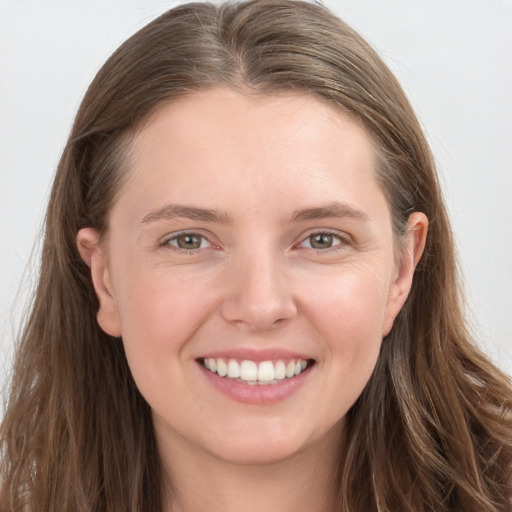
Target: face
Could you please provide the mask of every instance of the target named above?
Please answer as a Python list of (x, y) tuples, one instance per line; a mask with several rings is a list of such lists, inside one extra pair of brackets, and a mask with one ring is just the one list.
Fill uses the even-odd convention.
[(162, 107), (134, 138), (126, 185), (111, 212), (108, 236), (99, 244), (94, 230), (84, 229), (78, 236), (79, 247), (90, 266), (100, 304), (99, 323), (110, 335), (122, 336), (129, 365), (138, 388), (153, 410), (156, 431), (160, 446), (190, 447), (211, 457), (242, 463), (265, 463), (334, 443), (342, 433), (344, 418), (371, 376), (382, 342), (407, 295), (418, 250), (414, 236), (400, 259), (396, 257), (389, 208), (375, 177), (375, 158), (371, 140), (357, 122), (308, 95), (247, 96), (229, 90), (217, 89), (198, 93)]

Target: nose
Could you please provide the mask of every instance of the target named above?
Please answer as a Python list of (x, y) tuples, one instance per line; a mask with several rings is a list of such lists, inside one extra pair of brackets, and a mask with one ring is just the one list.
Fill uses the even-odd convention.
[(240, 261), (231, 267), (227, 279), (230, 283), (225, 287), (227, 291), (223, 298), (221, 306), (221, 316), (228, 322), (250, 331), (262, 331), (274, 329), (284, 326), (297, 315), (297, 310), (284, 263), (279, 256), (261, 252), (257, 255), (253, 254), (248, 257), (240, 257)]

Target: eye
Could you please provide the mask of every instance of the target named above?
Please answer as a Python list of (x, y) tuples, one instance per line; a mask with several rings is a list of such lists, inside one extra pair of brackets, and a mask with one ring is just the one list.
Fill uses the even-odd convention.
[(183, 250), (189, 251), (201, 249), (209, 247), (212, 245), (205, 237), (197, 233), (179, 233), (166, 240), (165, 244), (175, 247), (178, 249)]
[(327, 232), (317, 232), (310, 235), (298, 245), (301, 247), (310, 248), (320, 250), (330, 249), (344, 243), (344, 241), (340, 236), (333, 233)]

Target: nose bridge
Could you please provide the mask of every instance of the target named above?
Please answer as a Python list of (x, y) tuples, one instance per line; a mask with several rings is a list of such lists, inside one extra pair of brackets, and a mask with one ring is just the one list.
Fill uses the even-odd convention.
[(296, 308), (288, 281), (284, 256), (277, 251), (269, 247), (260, 246), (255, 250), (244, 251), (233, 258), (229, 277), (230, 285), (223, 299), (221, 310), (224, 320), (255, 330), (263, 330), (282, 326), (295, 316)]

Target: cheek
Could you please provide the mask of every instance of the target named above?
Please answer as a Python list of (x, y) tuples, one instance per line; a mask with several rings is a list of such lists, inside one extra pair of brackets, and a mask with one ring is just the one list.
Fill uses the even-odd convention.
[[(115, 289), (116, 299), (121, 325), (123, 342), (130, 367), (134, 377), (144, 395), (144, 387), (151, 387), (153, 381), (159, 375), (170, 375), (180, 371), (180, 362), (185, 356), (187, 343), (197, 330), (208, 310), (208, 299), (204, 289), (204, 282), (180, 277), (166, 269), (149, 268), (135, 264), (123, 271), (119, 269)], [(158, 388), (158, 381), (153, 383)]]
[[(348, 271), (342, 271), (337, 274), (333, 272), (327, 277), (305, 288), (304, 293), (306, 307), (310, 314), (315, 316), (315, 322), (326, 334), (327, 339), (343, 341), (358, 340), (358, 346), (376, 338), (380, 341), (382, 326), (386, 316), (387, 305), (388, 279), (387, 273), (371, 273), (365, 266), (357, 269)], [(326, 284), (319, 286), (318, 282)]]
[(322, 351), (326, 354), (325, 359), (321, 362), (329, 379), (325, 384), (325, 389), (329, 389), (331, 394), (340, 405), (342, 415), (348, 410), (362, 392), (372, 373), (379, 355), (382, 339), (382, 330), (386, 309), (386, 292), (385, 279), (369, 279), (367, 273), (363, 272), (337, 279), (331, 279), (329, 286), (309, 294), (306, 311), (316, 328), (318, 342), (322, 347)]
[(337, 295), (337, 302), (332, 304), (329, 311), (330, 315), (330, 321), (326, 323), (326, 332), (329, 342), (329, 348), (334, 355), (339, 355), (340, 359), (335, 362), (343, 367), (345, 372), (361, 372), (366, 375), (372, 369), (377, 357), (382, 339), (381, 334), (385, 308), (385, 302), (378, 291), (371, 287), (357, 286), (353, 288), (348, 286)]
[(138, 279), (133, 276), (126, 280), (119, 294), (118, 305), (124, 337), (136, 333), (151, 343), (157, 343), (164, 340), (166, 345), (173, 339), (179, 342), (181, 331), (189, 329), (193, 329), (193, 325), (197, 322), (204, 312), (206, 297), (203, 286), (196, 281), (189, 281), (177, 278), (171, 280), (154, 276), (148, 276)]
[(121, 319), (123, 343), (131, 373), (139, 391), (154, 410), (161, 411), (168, 411), (169, 403), (178, 404), (190, 397), (191, 392), (184, 369), (183, 363), (187, 356), (188, 343), (199, 329), (205, 312), (205, 305), (200, 301), (201, 294), (193, 289), (193, 285), (174, 280), (171, 287), (166, 281), (155, 282), (146, 278), (140, 284), (135, 282), (129, 292), (124, 295), (121, 307)]

